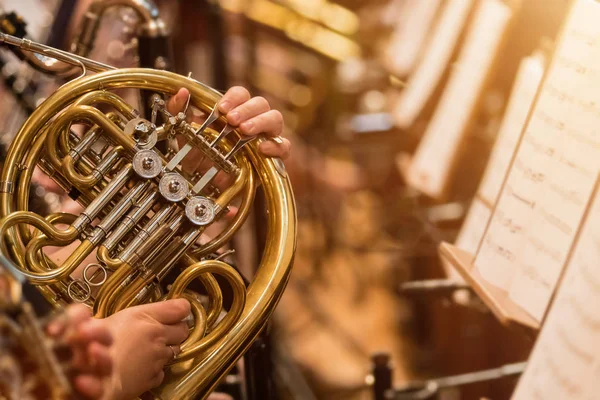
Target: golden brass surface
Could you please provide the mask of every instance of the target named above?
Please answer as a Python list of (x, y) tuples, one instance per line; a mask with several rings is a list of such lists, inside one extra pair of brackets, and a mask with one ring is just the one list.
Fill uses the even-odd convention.
[[(15, 189), (0, 192), (0, 249), (55, 307), (75, 301), (88, 303), (97, 317), (105, 317), (126, 307), (167, 298), (183, 297), (191, 301), (194, 325), (178, 356), (166, 370), (166, 380), (152, 394), (158, 399), (178, 399), (205, 398), (248, 348), (267, 322), (286, 286), (295, 250), (296, 226), (295, 204), (289, 180), (279, 160), (264, 157), (258, 150), (258, 140), (246, 144), (236, 129), (221, 139), (218, 131), (228, 128), (226, 118), (220, 116), (204, 130), (160, 108), (163, 124), (140, 124), (139, 113), (113, 92), (120, 89), (141, 89), (167, 96), (174, 95), (182, 86), (190, 92), (190, 105), (207, 114), (211, 113), (222, 95), (191, 78), (164, 71), (132, 68), (112, 69), (78, 78), (64, 85), (42, 103), (20, 129), (10, 147), (0, 178), (1, 183), (10, 182)], [(224, 262), (204, 258), (224, 245), (243, 224), (251, 207), (257, 186), (264, 191), (267, 209), (267, 238), (262, 260), (248, 288), (237, 271)], [(178, 161), (174, 170), (166, 169), (181, 148), (162, 154), (150, 140), (154, 131), (159, 139), (172, 139), (177, 133), (189, 143), (205, 143), (197, 150), (214, 152), (207, 159), (223, 159), (216, 166), (234, 164), (232, 185), (216, 189), (211, 183), (201, 185), (203, 177), (209, 176), (211, 170), (196, 174), (186, 172)], [(84, 209), (79, 215), (55, 214), (44, 217), (28, 211), (27, 202), (33, 169), (37, 165), (77, 199)], [(54, 56), (71, 65), (91, 65), (90, 70), (102, 70), (98, 65), (82, 57), (63, 52), (55, 52), (42, 45), (28, 43), (27, 48), (17, 39), (2, 34), (0, 41)], [(221, 219), (230, 205), (237, 201), (239, 213), (208, 243), (200, 244), (200, 237), (208, 226)], [(234, 293), (233, 304), (222, 319), (223, 297), (214, 275), (223, 276)], [(47, 246), (73, 246), (73, 252), (58, 266), (43, 251)], [(77, 278), (71, 275), (85, 266), (87, 257), (95, 256), (101, 268), (92, 274), (95, 279)], [(135, 158), (149, 149), (159, 156), (159, 171), (148, 179), (139, 168), (154, 168), (152, 158)], [(195, 281), (200, 281), (208, 297), (206, 309), (189, 286)], [(165, 296), (161, 295), (169, 271), (177, 276)], [(175, 181), (160, 182), (175, 173), (186, 183), (182, 186)], [(182, 190), (184, 200), (169, 200), (169, 196)], [(73, 134), (73, 127), (87, 126), (83, 133)], [(191, 199), (200, 197), (202, 201), (186, 208)], [(106, 279), (97, 284), (103, 270)]]

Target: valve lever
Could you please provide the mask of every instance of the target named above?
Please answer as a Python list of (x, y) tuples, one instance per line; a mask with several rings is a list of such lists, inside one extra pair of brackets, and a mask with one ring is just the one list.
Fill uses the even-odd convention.
[(221, 116), (216, 103), (208, 117), (197, 131), (195, 131), (195, 134), (200, 134), (211, 124), (221, 117)]
[(220, 133), (213, 141), (210, 145), (211, 149), (212, 148), (221, 140), (232, 132), (234, 128), (232, 126), (228, 125), (226, 125), (222, 130)]
[[(184, 108), (183, 113), (187, 115), (187, 113), (191, 99), (191, 95), (188, 91), (188, 95), (186, 103)], [(190, 72), (189, 71), (188, 78), (191, 78), (192, 73)]]
[(152, 103), (153, 101), (152, 108), (151, 119), (151, 123), (155, 125), (158, 115), (158, 111), (160, 106), (164, 105), (164, 100), (161, 99), (158, 95), (154, 95), (153, 98)]
[(257, 136), (251, 136), (249, 137), (245, 137), (241, 138), (231, 150), (225, 157), (226, 160), (228, 160), (234, 156), (237, 152), (247, 144), (257, 138), (255, 137)]

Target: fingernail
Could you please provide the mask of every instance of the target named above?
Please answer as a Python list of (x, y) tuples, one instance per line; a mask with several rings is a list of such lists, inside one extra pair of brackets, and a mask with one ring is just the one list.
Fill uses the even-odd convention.
[(227, 118), (231, 123), (236, 124), (239, 120), (240, 117), (239, 112), (236, 111), (230, 112), (227, 117)]
[(230, 104), (228, 101), (224, 101), (219, 104), (219, 108), (223, 111), (227, 112), (229, 110)]
[(254, 123), (250, 121), (246, 121), (248, 122), (244, 122), (241, 126), (241, 128), (245, 133), (249, 134), (253, 133), (254, 127)]

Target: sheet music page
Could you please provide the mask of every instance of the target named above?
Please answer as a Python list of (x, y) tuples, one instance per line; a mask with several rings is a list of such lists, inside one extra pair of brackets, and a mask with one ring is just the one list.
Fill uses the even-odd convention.
[(475, 109), (489, 71), (492, 66), (507, 26), (512, 15), (512, 9), (500, 0), (484, 0), (479, 3), (473, 23), (469, 29), (465, 42), (435, 113), (415, 154), (408, 175), (408, 180), (411, 185), (432, 198), (440, 197), (447, 183), (454, 160), (465, 135), (467, 126)]
[[(492, 207), (501, 189), (502, 182), (509, 166), (512, 155), (516, 150), (517, 144), (529, 111), (543, 75), (544, 67), (544, 57), (540, 54), (524, 58), (518, 70), (508, 104), (506, 108), (501, 126), (483, 179), (478, 190), (478, 196), (474, 198), (458, 236), (455, 245), (460, 249), (475, 254), (492, 213)], [(453, 269), (447, 271), (450, 278), (455, 278), (460, 275)]]
[(409, 77), (407, 86), (402, 92), (393, 112), (397, 125), (401, 128), (407, 128), (412, 125), (434, 91), (450, 61), (471, 8), (472, 0), (448, 0), (444, 6), (441, 16), (437, 22), (427, 47), (426, 51), (416, 69)]
[(600, 164), (600, 135), (597, 129), (600, 124), (600, 74), (598, 68), (600, 61), (600, 4), (593, 0), (577, 0), (571, 10), (547, 76), (495, 209), (474, 263), (484, 278), (494, 285), (508, 291), (510, 298), (539, 321), (544, 313), (587, 205)]
[(548, 399), (597, 400), (600, 387), (600, 309), (600, 223), (600, 194), (596, 193), (596, 199), (589, 213), (557, 294), (530, 358), (528, 367), (521, 378), (512, 400)]
[(478, 195), (491, 205), (495, 204), (514, 153), (530, 110), (544, 73), (545, 64), (543, 55), (540, 54), (524, 58), (519, 67), (513, 87), (495, 143), (483, 177), (478, 190)]
[(392, 35), (391, 40), (386, 52), (388, 63), (392, 71), (398, 76), (403, 77), (410, 73), (414, 66), (423, 47), (435, 18), (436, 12), (443, 0), (407, 0), (404, 9), (407, 14)]
[[(491, 215), (491, 208), (479, 199), (475, 197), (470, 205), (469, 210), (455, 242), (455, 246), (474, 255), (485, 230), (488, 221)], [(463, 279), (457, 271), (450, 265), (445, 263), (443, 264), (449, 279), (463, 281)]]
[(471, 254), (475, 254), (478, 246), (483, 235), (488, 221), (491, 215), (491, 209), (486, 204), (476, 197), (475, 197), (471, 204), (467, 215), (456, 240), (455, 245), (462, 250), (469, 252)]

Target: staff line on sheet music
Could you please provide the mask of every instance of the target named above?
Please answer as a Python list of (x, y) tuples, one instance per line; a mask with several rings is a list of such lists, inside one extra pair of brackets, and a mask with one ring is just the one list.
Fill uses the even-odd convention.
[(580, 320), (585, 327), (595, 332), (600, 331), (600, 319), (595, 319), (590, 315), (586, 312), (585, 307), (580, 304), (577, 300), (577, 296), (573, 294), (570, 294), (565, 302), (575, 311), (575, 314)]

